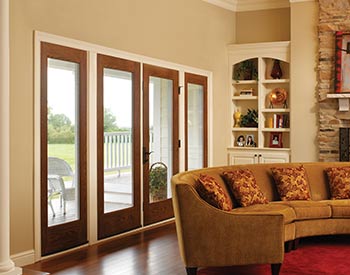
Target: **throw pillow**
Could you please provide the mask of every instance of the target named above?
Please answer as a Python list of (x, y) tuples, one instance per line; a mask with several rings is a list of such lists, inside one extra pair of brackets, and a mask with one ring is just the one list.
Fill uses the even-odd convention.
[(240, 170), (235, 170), (224, 172), (223, 175), (227, 184), (231, 190), (235, 198), (240, 204), (242, 206), (247, 206), (257, 204), (264, 204), (269, 202), (262, 192), (257, 184), (254, 176), (251, 170), (247, 169), (238, 169)]
[(308, 180), (305, 169), (302, 165), (295, 167), (275, 167), (271, 168), (272, 174), (276, 184), (278, 193), (279, 193), (281, 200), (285, 201), (298, 200), (310, 200), (311, 198)]
[(222, 188), (219, 183), (217, 183), (215, 179), (209, 175), (201, 174), (198, 179), (199, 184), (197, 189), (199, 194), (201, 197), (203, 199), (211, 205), (219, 209), (226, 211), (230, 211), (233, 209), (231, 200), (227, 196)]
[(330, 189), (331, 197), (331, 199), (350, 199), (350, 167), (332, 167), (325, 169), (326, 172), (328, 177)]

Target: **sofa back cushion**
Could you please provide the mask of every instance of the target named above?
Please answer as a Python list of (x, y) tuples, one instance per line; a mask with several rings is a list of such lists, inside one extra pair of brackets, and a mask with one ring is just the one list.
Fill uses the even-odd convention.
[[(225, 171), (230, 171), (240, 169), (247, 169), (251, 170), (256, 180), (256, 182), (262, 192), (269, 201), (276, 201), (280, 200), (271, 170), (272, 167), (296, 167), (303, 165), (308, 177), (311, 196), (311, 200), (323, 200), (331, 198), (328, 180), (325, 170), (330, 167), (337, 167), (350, 166), (350, 162), (316, 162), (314, 163), (301, 163), (259, 164), (239, 165), (215, 167), (208, 168), (190, 171), (182, 173), (174, 177), (173, 184), (191, 184), (196, 190), (198, 186), (198, 179), (200, 174), (203, 173), (213, 176), (223, 189), (226, 195), (230, 196), (230, 195), (221, 176)], [(235, 199), (231, 197), (232, 200)]]

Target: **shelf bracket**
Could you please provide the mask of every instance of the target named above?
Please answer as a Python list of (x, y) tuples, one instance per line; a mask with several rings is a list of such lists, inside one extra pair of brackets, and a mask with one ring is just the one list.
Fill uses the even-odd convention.
[(346, 112), (350, 110), (350, 106), (349, 102), (350, 98), (350, 94), (327, 94), (327, 98), (333, 98), (338, 99), (339, 109), (340, 112)]

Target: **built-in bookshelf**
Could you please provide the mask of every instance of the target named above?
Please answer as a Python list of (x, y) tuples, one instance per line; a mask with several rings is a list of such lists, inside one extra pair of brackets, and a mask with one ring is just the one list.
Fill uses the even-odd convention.
[[(229, 153), (233, 150), (239, 150), (240, 153), (256, 151), (283, 153), (283, 162), (286, 162), (286, 152), (290, 157), (290, 112), (291, 108), (290, 103), (289, 54), (290, 42), (273, 42), (271, 43), (243, 44), (238, 44), (230, 45), (228, 49), (229, 55), (229, 62), (231, 109), (232, 118), (231, 141), (229, 148)], [(256, 111), (257, 116), (256, 120), (257, 124), (246, 125), (247, 120), (242, 117), (252, 110)], [(271, 94), (284, 96), (283, 104), (273, 104), (271, 98)], [(271, 76), (271, 72), (276, 69), (276, 62), (279, 68), (279, 74)], [(254, 145), (247, 144), (247, 138), (254, 140)], [(251, 71), (247, 74), (244, 72), (247, 67)], [(237, 118), (241, 114), (239, 122), (237, 124)], [(238, 141), (244, 139), (244, 145)], [(277, 145), (274, 139), (279, 139)]]

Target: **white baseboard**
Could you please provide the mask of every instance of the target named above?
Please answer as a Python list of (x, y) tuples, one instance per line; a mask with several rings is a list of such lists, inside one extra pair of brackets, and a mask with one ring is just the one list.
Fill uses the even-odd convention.
[(34, 250), (30, 250), (22, 252), (12, 255), (11, 256), (11, 260), (14, 262), (15, 266), (20, 267), (31, 264), (35, 262), (35, 255)]

